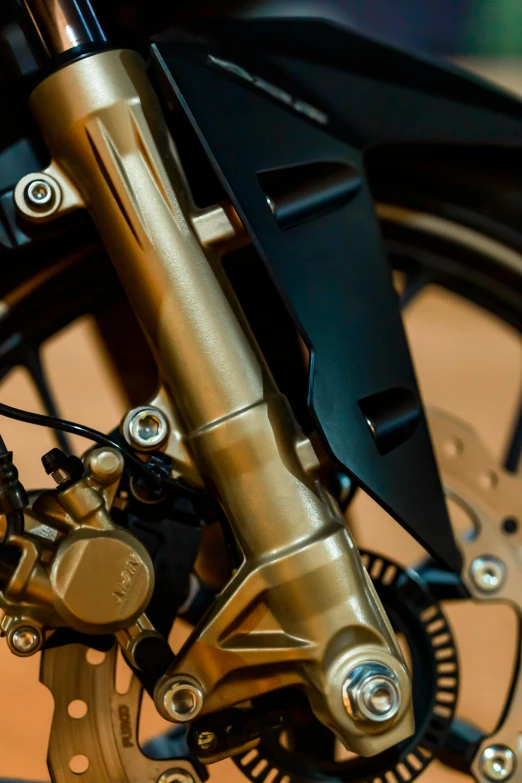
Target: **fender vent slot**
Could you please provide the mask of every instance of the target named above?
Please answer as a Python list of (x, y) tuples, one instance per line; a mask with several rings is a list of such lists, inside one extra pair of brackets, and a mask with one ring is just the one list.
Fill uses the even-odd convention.
[(348, 163), (326, 161), (316, 162), (265, 171), (258, 174), (258, 180), (266, 195), (268, 203), (281, 229), (289, 229), (324, 215), (347, 204), (361, 188), (362, 178), (359, 172)]

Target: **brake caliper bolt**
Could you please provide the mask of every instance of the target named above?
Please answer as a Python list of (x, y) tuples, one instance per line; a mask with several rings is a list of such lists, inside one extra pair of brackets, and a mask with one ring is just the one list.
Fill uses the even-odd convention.
[(162, 773), (158, 779), (157, 783), (195, 783), (195, 780), (192, 774), (187, 770), (180, 768), (173, 768)]
[(10, 638), (10, 645), (14, 653), (23, 656), (27, 656), (34, 653), (39, 649), (41, 642), (41, 635), (36, 629), (30, 626), (21, 626), (15, 629)]
[(157, 408), (149, 407), (143, 407), (130, 411), (127, 415), (124, 421), (124, 433), (126, 438), (131, 445), (139, 449), (146, 450), (153, 450), (159, 448), (165, 441), (169, 434), (169, 423), (164, 413)]
[(367, 662), (357, 666), (350, 671), (343, 684), (343, 700), (346, 710), (355, 720), (370, 722), (387, 722), (396, 717), (399, 711), (401, 700), (398, 679), (394, 672), (385, 665), (375, 662)]
[(30, 208), (45, 210), (49, 209), (55, 199), (55, 194), (51, 185), (46, 181), (42, 179), (34, 179), (25, 187), (24, 197), (27, 204)]
[(513, 774), (516, 767), (516, 757), (513, 751), (508, 747), (504, 745), (492, 745), (485, 748), (481, 755), (479, 764), (481, 773), (490, 781), (507, 781)]
[(203, 706), (204, 700), (204, 696), (202, 688), (194, 679), (183, 676), (178, 676), (163, 682), (159, 693), (156, 699), (158, 705), (162, 710), (171, 720), (182, 723), (191, 721), (197, 717)]
[(473, 559), (470, 570), (473, 582), (476, 588), (482, 592), (487, 593), (494, 593), (501, 589), (504, 583), (507, 574), (506, 567), (503, 561), (496, 557), (491, 555), (484, 555)]

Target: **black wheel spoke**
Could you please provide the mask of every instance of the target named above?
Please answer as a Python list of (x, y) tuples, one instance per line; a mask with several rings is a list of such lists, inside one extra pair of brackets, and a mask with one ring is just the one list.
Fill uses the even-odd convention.
[(429, 285), (432, 281), (431, 277), (426, 270), (422, 269), (414, 274), (407, 276), (405, 286), (400, 296), (400, 301), (401, 309), (408, 307), (427, 285)]
[(504, 463), (506, 470), (515, 473), (518, 469), (522, 452), (522, 398), (521, 398), (511, 435)]
[[(37, 391), (44, 408), (46, 414), (60, 419), (60, 415), (45, 371), (38, 350), (28, 346), (23, 352), (22, 364), (26, 368)], [(73, 453), (69, 438), (63, 431), (53, 430), (59, 448), (63, 451), (69, 454)]]

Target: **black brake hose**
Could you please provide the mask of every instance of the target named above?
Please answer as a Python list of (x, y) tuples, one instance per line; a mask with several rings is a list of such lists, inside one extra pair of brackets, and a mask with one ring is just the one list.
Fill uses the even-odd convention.
[[(179, 490), (180, 486), (178, 481), (154, 469), (140, 459), (130, 448), (112, 439), (103, 433), (89, 427), (52, 416), (25, 411), (5, 404), (0, 403), (0, 415), (22, 422), (59, 430), (85, 438), (95, 442), (118, 450), (124, 458), (148, 478), (153, 480), (155, 486), (164, 485), (175, 487)], [(183, 485), (183, 490), (190, 494), (199, 495), (198, 491), (187, 485)], [(5, 445), (2, 440), (3, 448), (8, 454)], [(0, 460), (2, 453), (2, 445), (0, 445)]]

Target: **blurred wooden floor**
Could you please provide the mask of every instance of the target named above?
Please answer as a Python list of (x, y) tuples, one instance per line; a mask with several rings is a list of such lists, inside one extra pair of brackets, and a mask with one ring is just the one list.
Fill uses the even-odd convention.
[[(495, 454), (500, 456), (522, 384), (522, 346), (519, 336), (483, 313), (436, 288), (423, 294), (407, 314), (407, 328), (426, 401), (460, 416), (477, 429)], [(515, 616), (506, 608), (478, 607), (467, 604), (449, 609), (461, 651), (462, 688), (458, 712), (487, 728), (494, 725), (507, 690), (516, 634)], [(0, 776), (48, 780), (45, 758), (52, 707), (51, 695), (38, 682), (38, 658), (17, 659), (10, 655), (4, 641), (0, 641)], [(45, 349), (51, 377), (64, 416), (104, 430), (111, 429), (123, 414), (123, 403), (96, 348), (89, 320), (83, 320), (52, 340)], [(416, 544), (372, 502), (361, 496), (354, 515), (354, 528), (362, 545), (379, 550), (403, 562), (416, 555)], [(46, 485), (39, 457), (53, 444), (46, 430), (3, 420), (1, 430), (8, 445), (13, 448), (23, 481), (29, 488)], [(40, 406), (21, 370), (2, 385), (1, 401), (36, 411)], [(243, 779), (230, 762), (223, 762), (212, 769), (211, 783), (240, 783)], [(165, 725), (146, 704), (143, 720), (142, 736), (151, 736)], [(424, 783), (449, 781), (460, 776), (433, 764), (422, 779)], [(496, 66), (493, 76), (520, 90), (520, 72)], [(485, 64), (473, 63), (480, 70)]]

